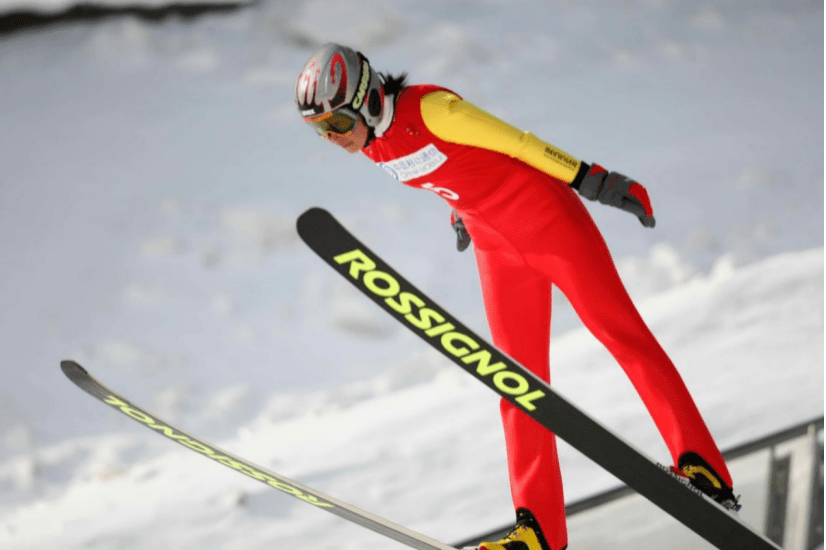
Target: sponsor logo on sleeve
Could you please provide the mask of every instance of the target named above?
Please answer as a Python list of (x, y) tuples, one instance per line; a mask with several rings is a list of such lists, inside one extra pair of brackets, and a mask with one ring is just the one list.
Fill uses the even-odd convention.
[(561, 165), (571, 169), (576, 169), (578, 166), (578, 161), (562, 152), (553, 148), (548, 146), (546, 147), (544, 152), (546, 157)]

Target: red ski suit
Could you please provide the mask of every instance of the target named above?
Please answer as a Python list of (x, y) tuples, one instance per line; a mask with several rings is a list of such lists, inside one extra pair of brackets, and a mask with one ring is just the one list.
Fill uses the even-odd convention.
[[(570, 184), (581, 162), (525, 133), (521, 136), (519, 147), (535, 148), (545, 158), (531, 163), (553, 167), (545, 172), (519, 159), (525, 151), (498, 151), (467, 143), (495, 143), (482, 135), (515, 130), (443, 89), (433, 86), (413, 86), (402, 89), (395, 101), (392, 124), (361, 151), (406, 185), (436, 192), (458, 211), (473, 242), (480, 277), (485, 309), (494, 345), (548, 382), (551, 311), (551, 286), (556, 285), (565, 294), (587, 328), (603, 343), (628, 375), (662, 434), (676, 464), (680, 454), (692, 450), (706, 459), (732, 486), (726, 466), (681, 377), (640, 316), (622, 284), (600, 232)], [(512, 496), (516, 510), (527, 508), (536, 517), (552, 550), (565, 548), (567, 540), (563, 491), (554, 435), (503, 399), (501, 410), (505, 433)]]

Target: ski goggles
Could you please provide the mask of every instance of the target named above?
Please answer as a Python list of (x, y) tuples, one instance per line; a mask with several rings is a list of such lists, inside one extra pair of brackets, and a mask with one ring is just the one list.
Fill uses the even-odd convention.
[(304, 118), (306, 122), (313, 126), (316, 131), (319, 135), (323, 136), (328, 132), (332, 132), (339, 135), (348, 135), (354, 130), (358, 123), (358, 115), (347, 110), (341, 109), (311, 117)]

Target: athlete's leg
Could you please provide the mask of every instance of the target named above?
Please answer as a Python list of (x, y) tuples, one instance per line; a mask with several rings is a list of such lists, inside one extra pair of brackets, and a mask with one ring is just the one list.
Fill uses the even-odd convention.
[(571, 207), (555, 220), (553, 231), (543, 237), (550, 253), (532, 255), (529, 260), (535, 268), (545, 270), (569, 300), (585, 325), (605, 346), (623, 368), (642, 399), (668, 446), (675, 464), (682, 453), (692, 450), (707, 460), (730, 487), (732, 482), (722, 457), (682, 378), (639, 314), (620, 279), (603, 238), (586, 209)]
[[(551, 286), (548, 280), (528, 267), (519, 253), (493, 232), (474, 225), (472, 235), (483, 294), (485, 309), (494, 344), (543, 379), (549, 382), (549, 348), (551, 313)], [(551, 550), (563, 549), (567, 543), (563, 489), (554, 435), (503, 398), (501, 408), (508, 459), (511, 491), (516, 510), (527, 507), (537, 519)]]

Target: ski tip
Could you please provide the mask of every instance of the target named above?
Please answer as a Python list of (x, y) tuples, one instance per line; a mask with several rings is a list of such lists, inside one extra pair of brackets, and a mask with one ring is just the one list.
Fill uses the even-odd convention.
[(316, 215), (323, 213), (328, 214), (329, 216), (329, 212), (325, 209), (320, 207), (314, 206), (315, 207), (311, 207), (304, 212), (300, 217)]
[(301, 214), (297, 220), (297, 229), (299, 234), (302, 235), (306, 234), (306, 230), (314, 223), (316, 223), (322, 218), (332, 218), (332, 215), (325, 209), (318, 207), (312, 207)]
[(73, 379), (80, 374), (85, 376), (88, 375), (87, 371), (81, 366), (76, 362), (72, 360), (62, 360), (60, 364), (62, 370), (65, 375), (71, 379)]

